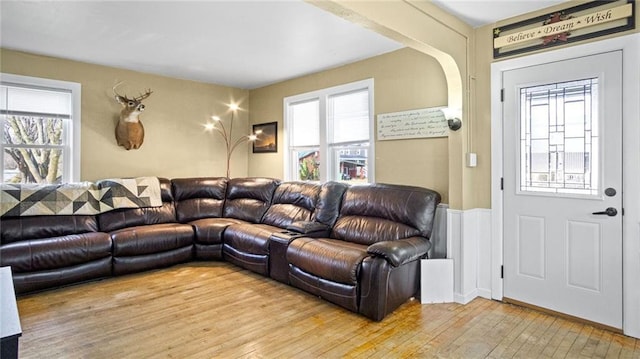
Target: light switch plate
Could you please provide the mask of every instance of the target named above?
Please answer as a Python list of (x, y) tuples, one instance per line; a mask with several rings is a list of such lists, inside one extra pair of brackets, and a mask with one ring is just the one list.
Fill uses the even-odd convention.
[(467, 165), (467, 167), (476, 167), (477, 165), (477, 154), (475, 153), (467, 153), (466, 159)]

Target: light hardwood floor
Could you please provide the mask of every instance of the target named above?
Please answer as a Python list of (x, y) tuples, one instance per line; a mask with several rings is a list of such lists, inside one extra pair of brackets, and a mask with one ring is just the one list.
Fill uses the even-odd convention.
[(418, 301), (409, 301), (381, 322), (374, 322), (291, 287), (225, 263), (195, 262), (164, 269), (81, 284), (18, 298), (18, 303), (23, 331), (19, 349), (21, 358), (355, 358), (566, 358), (640, 358), (640, 345), (638, 340), (597, 328), (512, 305), (479, 298), (466, 305), (452, 304), (421, 305)]

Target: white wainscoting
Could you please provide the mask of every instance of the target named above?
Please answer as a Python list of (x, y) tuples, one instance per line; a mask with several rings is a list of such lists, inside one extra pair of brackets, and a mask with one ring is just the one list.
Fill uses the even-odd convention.
[(491, 209), (476, 208), (478, 209), (458, 210), (448, 209), (447, 214), (447, 258), (454, 259), (454, 302), (465, 304), (479, 296), (491, 299)]

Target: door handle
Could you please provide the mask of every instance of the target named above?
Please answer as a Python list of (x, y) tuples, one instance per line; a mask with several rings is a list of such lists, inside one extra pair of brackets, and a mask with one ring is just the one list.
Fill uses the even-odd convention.
[(615, 208), (611, 207), (608, 207), (605, 211), (595, 212), (591, 213), (594, 215), (603, 215), (612, 216), (610, 217), (616, 216), (618, 212)]

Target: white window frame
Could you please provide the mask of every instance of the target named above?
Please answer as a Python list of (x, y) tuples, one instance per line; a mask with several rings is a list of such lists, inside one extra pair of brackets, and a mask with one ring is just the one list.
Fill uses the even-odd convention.
[[(4, 73), (0, 73), (0, 81), (2, 85), (55, 90), (62, 90), (70, 93), (72, 102), (71, 117), (71, 121), (65, 121), (63, 129), (63, 168), (62, 183), (76, 182), (80, 182), (81, 144), (81, 84), (79, 83), (42, 78), (10, 74)], [(4, 158), (4, 151), (5, 145), (4, 141), (0, 141), (0, 159)], [(0, 174), (4, 174), (4, 161), (0, 160)], [(4, 126), (3, 120), (1, 119), (0, 125)], [(0, 183), (4, 180), (0, 177)]]
[(367, 161), (367, 181), (371, 183), (375, 182), (375, 142), (374, 131), (375, 127), (374, 120), (374, 80), (371, 78), (363, 80), (283, 98), (283, 102), (284, 144), (284, 172), (283, 176), (286, 181), (297, 180), (298, 162), (298, 158), (292, 158), (292, 149), (289, 144), (292, 135), (290, 123), (291, 119), (290, 105), (298, 103), (316, 100), (319, 100), (320, 141), (319, 145), (320, 161), (320, 182), (324, 183), (332, 179), (333, 171), (331, 152), (331, 148), (328, 143), (328, 100), (330, 96), (344, 94), (357, 91), (367, 90), (369, 94), (369, 143)]

